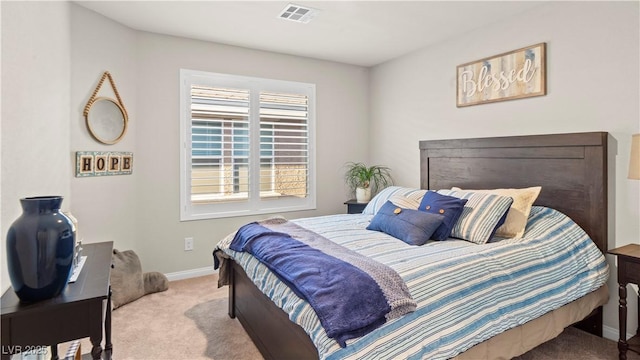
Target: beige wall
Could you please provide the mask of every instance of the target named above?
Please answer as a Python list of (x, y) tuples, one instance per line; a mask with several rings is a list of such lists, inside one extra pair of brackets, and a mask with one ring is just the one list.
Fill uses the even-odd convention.
[[(419, 186), (419, 163), (418, 140), (433, 139), (595, 131), (607, 131), (613, 136), (615, 173), (610, 174), (610, 212), (614, 217), (610, 226), (610, 248), (640, 240), (640, 182), (627, 179), (631, 134), (640, 132), (639, 47), (640, 41), (639, 2), (551, 2), (514, 17), (375, 67), (371, 73), (371, 126), (370, 141), (373, 162), (393, 164), (394, 175), (399, 182), (411, 186)], [(455, 107), (456, 85), (455, 72), (458, 65), (542, 42), (547, 42), (547, 96), (460, 108)], [(605, 325), (617, 330), (617, 296), (616, 269), (610, 257), (612, 273), (609, 283), (611, 299), (605, 308)], [(636, 328), (636, 298), (630, 297), (630, 332)]]
[[(221, 238), (243, 224), (262, 217), (245, 217), (179, 222), (179, 72), (181, 68), (275, 79), (316, 83), (316, 118), (317, 210), (282, 214), (289, 218), (313, 216), (346, 211), (343, 202), (347, 200), (342, 175), (342, 167), (345, 162), (353, 160), (367, 160), (366, 147), (368, 139), (353, 139), (351, 134), (357, 134), (359, 128), (368, 126), (368, 70), (360, 67), (241, 48), (148, 33), (138, 33), (138, 133), (135, 171), (138, 175), (137, 200), (142, 209), (137, 215), (138, 222), (137, 246), (149, 263), (156, 264), (162, 271), (171, 272), (211, 266), (211, 252)], [(183, 237), (195, 237), (195, 252), (183, 252)]]
[[(64, 208), (73, 211), (80, 221), (80, 233), (86, 242), (113, 240), (118, 248), (138, 250), (146, 269), (172, 273), (211, 266), (211, 251), (217, 240), (253, 217), (218, 220), (179, 222), (179, 157), (178, 70), (182, 68), (317, 83), (317, 128), (318, 210), (284, 214), (289, 217), (312, 216), (344, 211), (345, 190), (342, 179), (342, 165), (348, 161), (370, 161), (391, 165), (398, 184), (418, 186), (418, 141), (426, 139), (585, 131), (609, 131), (616, 141), (615, 172), (612, 176), (612, 246), (638, 241), (640, 237), (640, 182), (626, 179), (630, 134), (640, 132), (638, 74), (639, 52), (638, 2), (551, 2), (519, 15), (389, 62), (371, 69), (135, 31), (71, 3), (61, 2), (2, 2), (2, 49), (1, 196), (2, 264), (6, 263), (4, 252), (6, 229), (20, 213), (19, 197), (55, 193), (65, 196)], [(455, 105), (455, 69), (456, 65), (540, 42), (547, 42), (548, 96), (456, 109)], [(122, 142), (110, 147), (91, 140), (83, 124), (82, 109), (104, 70), (112, 72), (130, 115), (130, 128)], [(79, 179), (73, 177), (73, 152), (83, 150), (134, 151), (134, 175)], [(615, 268), (612, 261), (611, 300), (605, 309), (605, 324), (611, 328), (617, 327)], [(183, 252), (183, 237), (195, 237), (195, 251)], [(8, 287), (7, 269), (2, 267), (2, 289)], [(635, 314), (634, 299), (629, 309)], [(635, 327), (635, 318), (631, 319), (630, 329)]]
[[(316, 83), (317, 153), (317, 210), (283, 214), (288, 218), (320, 215), (345, 211), (346, 190), (343, 184), (341, 167), (346, 161), (367, 161), (367, 138), (355, 139), (349, 136), (368, 124), (368, 69), (360, 67), (266, 52), (132, 30), (80, 6), (71, 5), (72, 51), (72, 99), (71, 146), (73, 151), (134, 151), (133, 175), (72, 179), (73, 211), (80, 224), (80, 231), (85, 242), (113, 240), (117, 248), (137, 250), (145, 269), (172, 273), (212, 267), (212, 251), (217, 241), (241, 225), (260, 217), (248, 217), (179, 222), (179, 72), (180, 68), (312, 83)], [(87, 134), (81, 111), (101, 75), (106, 69), (112, 73), (130, 115), (129, 129), (122, 142), (111, 146), (98, 144)], [(195, 249), (189, 253), (184, 250), (184, 237), (194, 237)]]
[(0, 246), (2, 269), (1, 292), (10, 286), (6, 261), (6, 232), (12, 223), (21, 213), (19, 199), (27, 196), (60, 195), (64, 197), (62, 208), (67, 211), (71, 203), (70, 192), (71, 167), (69, 146), (70, 138), (68, 123), (70, 114), (69, 103), (70, 51), (69, 28), (69, 4), (62, 2), (2, 2), (1, 7), (2, 64), (1, 157), (2, 168), (1, 189), (1, 237)]
[[(178, 70), (184, 68), (317, 83), (317, 170), (319, 175), (317, 210), (285, 214), (289, 217), (313, 216), (344, 211), (346, 197), (341, 168), (345, 162), (367, 160), (366, 138), (352, 139), (349, 135), (366, 126), (368, 118), (368, 69), (360, 67), (138, 32), (74, 4), (63, 2), (2, 2), (2, 134), (1, 141), (2, 187), (2, 244), (0, 251), (5, 265), (6, 228), (20, 215), (19, 198), (32, 195), (59, 194), (64, 195), (63, 210), (71, 210), (78, 219), (80, 237), (87, 243), (114, 240), (116, 248), (137, 250), (145, 268), (170, 273), (212, 267), (211, 252), (217, 241), (238, 226), (254, 219), (249, 217), (222, 220), (179, 222), (179, 175)], [(129, 128), (123, 140), (115, 145), (104, 145), (94, 141), (86, 130), (82, 111), (104, 70), (112, 73), (129, 115)], [(86, 178), (74, 178), (74, 151), (134, 151), (134, 170), (132, 175)], [(195, 237), (195, 251), (183, 252), (183, 237)], [(7, 269), (2, 266), (2, 290), (10, 286)], [(99, 94), (113, 97), (110, 87), (105, 84)]]
[[(71, 50), (71, 114), (69, 123), (71, 135), (70, 146), (73, 153), (77, 151), (128, 151), (134, 154), (133, 171), (131, 175), (70, 178), (73, 201), (71, 210), (78, 221), (78, 237), (86, 243), (114, 241), (114, 246), (120, 250), (135, 249), (137, 224), (136, 215), (139, 208), (136, 197), (136, 181), (138, 177), (136, 166), (136, 152), (138, 115), (137, 110), (136, 36), (137, 32), (94, 12), (73, 4), (70, 6)], [(84, 108), (105, 71), (109, 71), (113, 78), (119, 94), (129, 115), (129, 121), (126, 134), (119, 143), (112, 145), (105, 145), (93, 139), (87, 129), (83, 113)], [(97, 95), (116, 98), (112, 88), (106, 79)]]

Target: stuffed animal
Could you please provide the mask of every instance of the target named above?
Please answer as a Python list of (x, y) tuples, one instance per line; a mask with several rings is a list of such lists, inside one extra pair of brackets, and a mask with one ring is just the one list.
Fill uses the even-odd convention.
[(149, 272), (143, 273), (140, 260), (136, 253), (132, 250), (120, 251), (114, 248), (112, 259), (111, 281), (112, 297), (112, 307), (115, 309), (148, 294), (164, 291), (168, 289), (168, 280), (165, 275), (159, 272)]

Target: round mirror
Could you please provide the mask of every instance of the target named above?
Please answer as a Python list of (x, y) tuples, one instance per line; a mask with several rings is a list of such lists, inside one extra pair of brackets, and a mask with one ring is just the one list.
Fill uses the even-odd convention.
[(98, 97), (94, 101), (85, 117), (88, 129), (92, 136), (97, 140), (105, 144), (115, 144), (123, 137), (126, 131), (128, 119), (126, 113), (118, 103), (112, 99), (104, 97)]

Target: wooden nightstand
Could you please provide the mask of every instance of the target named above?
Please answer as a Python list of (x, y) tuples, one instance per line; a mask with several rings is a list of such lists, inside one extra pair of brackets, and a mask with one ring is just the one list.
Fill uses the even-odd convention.
[[(58, 359), (57, 344), (77, 339), (89, 337), (93, 346), (91, 352), (92, 359), (111, 359), (112, 350), (111, 335), (111, 304), (110, 273), (112, 262), (113, 242), (83, 244), (83, 255), (87, 255), (87, 260), (76, 282), (67, 285), (61, 294), (53, 298), (29, 304), (21, 302), (11, 287), (1, 297), (1, 320), (2, 360), (9, 359), (11, 354), (19, 352), (31, 353), (37, 355), (46, 346), (51, 346), (51, 359)], [(104, 353), (102, 348), (103, 330), (105, 337)]]
[[(619, 359), (623, 360), (627, 360), (626, 353), (628, 349), (640, 354), (640, 325), (636, 331), (636, 335), (627, 341), (626, 339), (627, 323), (627, 300), (626, 302), (627, 292), (626, 285), (630, 283), (640, 285), (640, 245), (636, 244), (631, 244), (608, 251), (609, 253), (618, 256), (618, 272), (619, 294), (619, 324), (620, 338), (618, 343), (619, 355)], [(639, 321), (640, 324), (640, 303), (639, 305)]]
[(364, 203), (360, 203), (355, 200), (357, 199), (351, 199), (343, 203), (347, 205), (347, 213), (350, 214), (355, 214), (362, 213), (362, 212), (366, 206), (367, 206), (368, 202)]

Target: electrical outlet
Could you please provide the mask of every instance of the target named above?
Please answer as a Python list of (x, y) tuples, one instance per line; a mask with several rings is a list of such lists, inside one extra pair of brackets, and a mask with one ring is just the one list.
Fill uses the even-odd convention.
[(192, 237), (188, 237), (184, 239), (184, 250), (186, 251), (190, 251), (194, 249), (194, 240)]

